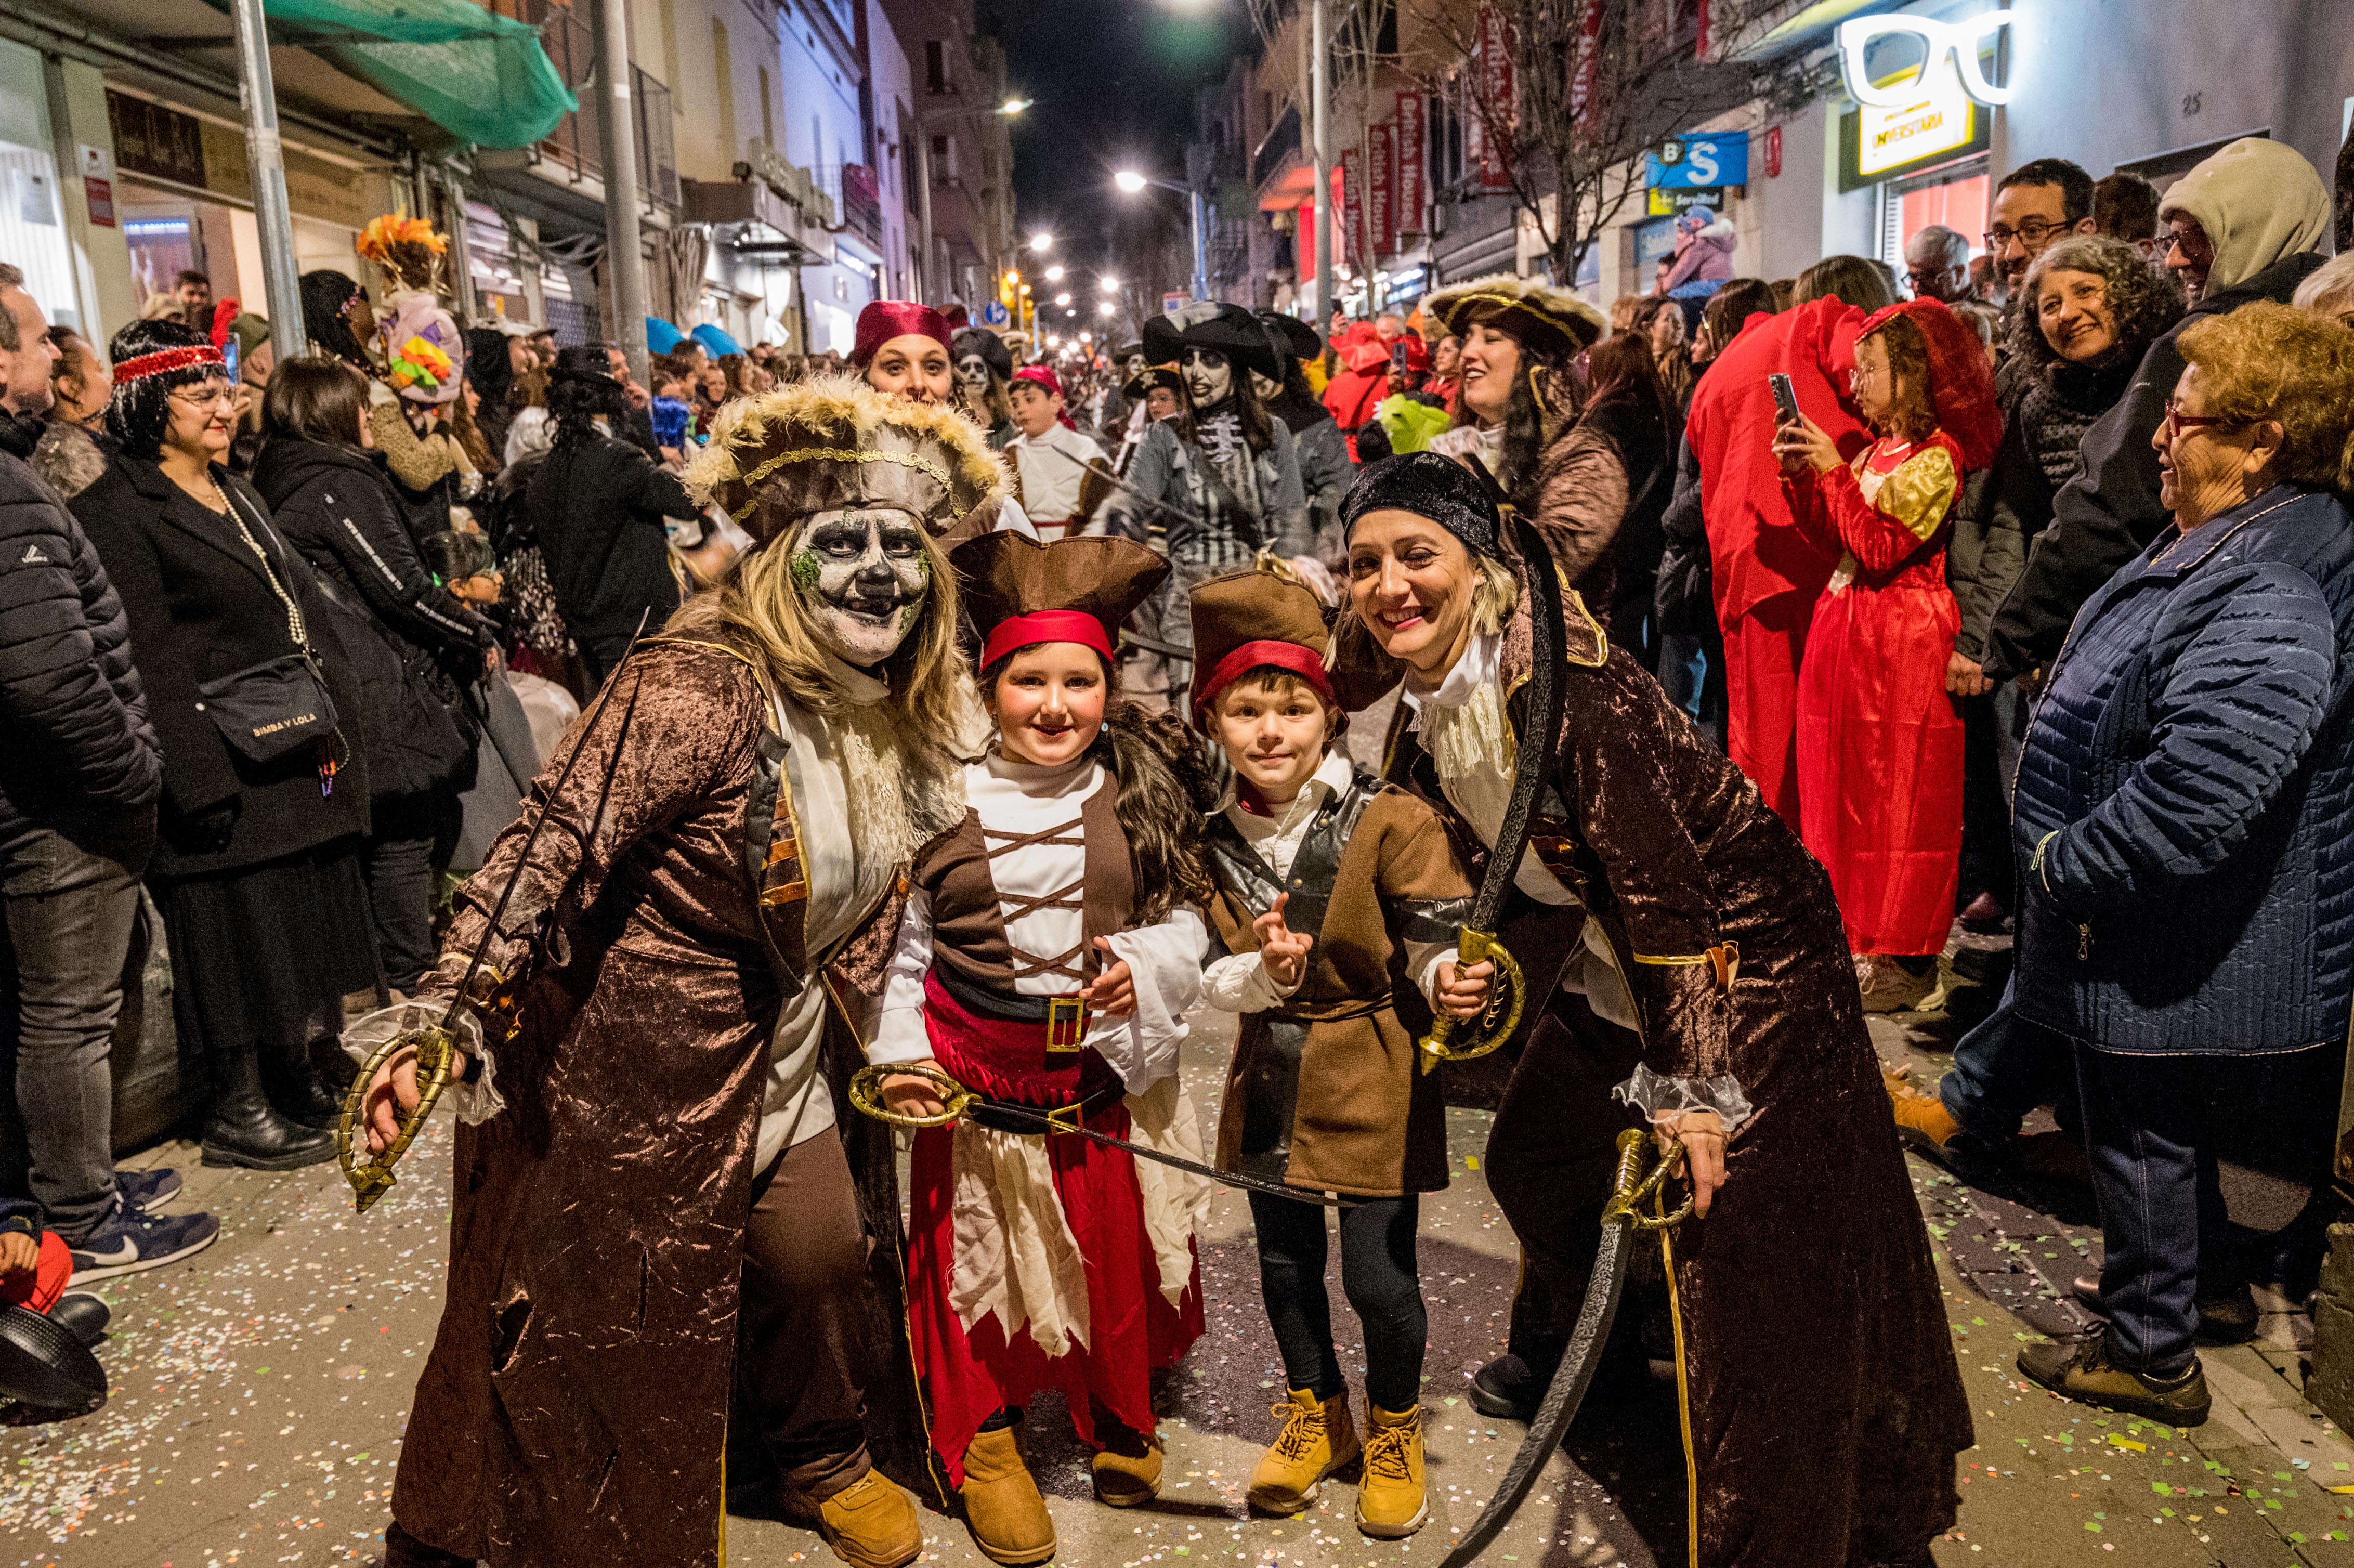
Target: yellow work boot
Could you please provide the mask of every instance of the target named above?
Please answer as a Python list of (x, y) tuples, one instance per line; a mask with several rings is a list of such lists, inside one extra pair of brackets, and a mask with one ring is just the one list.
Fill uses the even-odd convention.
[(1108, 1422), (1099, 1417), (1097, 1430), (1105, 1446), (1093, 1456), (1091, 1467), (1094, 1492), (1098, 1500), (1114, 1507), (1134, 1507), (1155, 1499), (1162, 1475), (1163, 1447), (1157, 1435), (1141, 1435), (1116, 1421)]
[(994, 1563), (1019, 1567), (1048, 1561), (1057, 1550), (1055, 1527), (1041, 1496), (1019, 1453), (1011, 1426), (977, 1434), (968, 1447), (964, 1461), (966, 1478), (960, 1489), (970, 1531), (981, 1552)]
[(1355, 1518), (1360, 1532), (1383, 1540), (1403, 1539), (1418, 1531), (1428, 1521), (1421, 1406), (1399, 1414), (1384, 1411), (1369, 1403), (1363, 1471)]
[(1271, 1414), (1284, 1418), (1284, 1427), (1254, 1469), (1246, 1497), (1251, 1507), (1267, 1513), (1288, 1515), (1299, 1511), (1314, 1499), (1323, 1478), (1356, 1459), (1362, 1449), (1345, 1392), (1321, 1402), (1310, 1390), (1290, 1390), (1288, 1403), (1271, 1406)]
[(1883, 1078), (1901, 1139), (1918, 1148), (1925, 1144), (1930, 1150), (1942, 1150), (1962, 1129), (1936, 1094), (1923, 1094)]
[(855, 1568), (900, 1568), (913, 1562), (922, 1550), (921, 1530), (915, 1506), (906, 1493), (872, 1468), (848, 1487), (818, 1503), (816, 1510), (818, 1530), (837, 1558)]

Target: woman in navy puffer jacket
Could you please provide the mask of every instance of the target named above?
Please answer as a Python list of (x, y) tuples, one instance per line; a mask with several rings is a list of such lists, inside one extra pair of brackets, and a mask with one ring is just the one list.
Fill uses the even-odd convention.
[[(2214, 1153), (2226, 1106), (2285, 1130), (2314, 1102), (2334, 1107), (2354, 987), (2354, 525), (2334, 492), (2354, 483), (2354, 333), (2322, 318), (2264, 302), (2193, 325), (2179, 341), (2188, 365), (2154, 440), (2174, 524), (2085, 604), (2052, 667), (2024, 746), (2015, 800), (2015, 842), (2022, 863), (2017, 967), (2009, 1004), (2024, 1018), (2073, 1041), (2106, 1248), (2099, 1297), (2108, 1330), (2082, 1345), (2038, 1344), (2020, 1352), (2021, 1372), (2061, 1393), (2183, 1425), (2204, 1420), (2210, 1401), (2193, 1344), (2201, 1248), (2223, 1234)], [(2326, 1190), (2327, 1124), (2293, 1139)]]

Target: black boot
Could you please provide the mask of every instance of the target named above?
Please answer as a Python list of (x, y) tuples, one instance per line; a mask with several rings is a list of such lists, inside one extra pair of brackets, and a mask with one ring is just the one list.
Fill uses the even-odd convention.
[(318, 1164), (335, 1158), (335, 1144), (332, 1134), (281, 1117), (263, 1092), (260, 1059), (249, 1040), (212, 1054), (211, 1065), (216, 1076), (214, 1103), (206, 1123), (201, 1148), (202, 1164), (282, 1171)]

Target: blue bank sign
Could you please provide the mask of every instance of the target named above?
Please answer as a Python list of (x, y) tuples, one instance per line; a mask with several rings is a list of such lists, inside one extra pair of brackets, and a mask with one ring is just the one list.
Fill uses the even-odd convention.
[(1664, 143), (1648, 154), (1648, 185), (1656, 190), (1744, 185), (1748, 183), (1749, 132), (1731, 132), (1677, 138)]

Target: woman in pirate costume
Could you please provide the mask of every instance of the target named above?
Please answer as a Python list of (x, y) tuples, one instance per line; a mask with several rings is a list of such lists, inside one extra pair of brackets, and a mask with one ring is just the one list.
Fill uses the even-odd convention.
[[(915, 1481), (928, 1470), (898, 1327), (897, 1210), (884, 1129), (843, 1109), (831, 1088), (859, 1059), (841, 1008), (872, 1008), (897, 927), (899, 882), (914, 852), (962, 817), (962, 760), (984, 732), (955, 639), (960, 599), (935, 538), (993, 493), (1002, 475), (979, 432), (957, 411), (887, 398), (849, 378), (824, 378), (728, 403), (688, 478), (757, 541), (730, 572), (631, 655), (463, 892), (441, 960), (407, 1016), (438, 1020), (478, 948), (517, 1009), (514, 1034), (467, 1044), (478, 1082), (461, 1094), (448, 1302), (410, 1419), (386, 1541), (390, 1565), (716, 1564), (733, 1370), (738, 1431), (780, 1471), (782, 1497), (859, 1568), (904, 1564), (922, 1549), (913, 1506), (870, 1466), (869, 1437)], [(395, 1059), (370, 1087), (370, 1145), (389, 1144), (396, 1105), (414, 1105), (413, 1069)]]
[[(1198, 999), (1206, 932), (1194, 904), (1209, 890), (1197, 856), (1200, 820), (1169, 763), (1191, 740), (1174, 721), (1111, 699), (1116, 630), (1168, 568), (1132, 540), (1092, 535), (1044, 545), (997, 533), (965, 544), (954, 555), (984, 645), (980, 685), (997, 728), (987, 754), (965, 770), (966, 815), (917, 855), (870, 1061), (936, 1066), (985, 1098), (955, 1125), (918, 1131), (912, 1150), (907, 1284), (912, 1348), (925, 1387), (932, 1441), (981, 1551), (998, 1563), (1038, 1563), (1055, 1552), (1055, 1529), (1015, 1445), (1013, 1425), (1034, 1393), (1059, 1387), (1080, 1436), (1093, 1446), (1096, 1496), (1118, 1507), (1154, 1497), (1162, 1469), (1148, 1379), (1177, 1360), (1204, 1328), (1193, 1232), (1204, 1188), (1190, 1176), (998, 1111), (991, 1102), (1057, 1109), (1092, 1129), (1199, 1157), (1194, 1115), (1175, 1077), (1184, 1014)], [(885, 1077), (885, 1098), (896, 1109), (938, 1115), (938, 1095), (921, 1076)]]
[[(1530, 1003), (1543, 1010), (1498, 1107), (1486, 1156), (1490, 1185), (1523, 1248), (1509, 1354), (1480, 1372), (1469, 1393), (1483, 1413), (1528, 1417), (1554, 1373), (1593, 1266), (1618, 1131), (1645, 1123), (1685, 1147), (1696, 1212), (1677, 1234), (1673, 1287), (1688, 1343), (1699, 1562), (1712, 1568), (1927, 1568), (1930, 1543), (1956, 1517), (1955, 1455), (1973, 1440), (1935, 1277), (1885, 1105), (1829, 879), (1755, 789), (1567, 590), (1561, 726), (1542, 749), (1544, 788), (1514, 885), (1577, 942), (1566, 989)], [(1389, 771), (1487, 848), (1503, 822), (1531, 697), (1532, 627), (1521, 567), (1487, 488), (1455, 461), (1419, 452), (1371, 466), (1346, 500), (1351, 607), (1338, 629), (1344, 666), (1376, 649), (1404, 678), (1405, 725)]]
[(1008, 387), (1015, 367), (1011, 351), (1002, 336), (985, 328), (968, 327), (956, 331), (951, 341), (957, 402), (986, 432), (991, 448), (1002, 450), (1017, 431), (1013, 418)]
[(1248, 372), (1278, 378), (1284, 368), (1265, 328), (1247, 310), (1233, 305), (1193, 304), (1146, 323), (1142, 340), (1150, 363), (1176, 363), (1183, 384), (1185, 407), (1174, 418), (1149, 425), (1121, 491), (1110, 508), (1121, 531), (1137, 539), (1150, 539), (1168, 556), (1172, 569), (1168, 586), (1140, 616), (1140, 630), (1163, 652), (1172, 693), (1190, 679), (1190, 590), (1201, 579), (1250, 565), (1262, 549), (1288, 557), (1314, 556), (1314, 543), (1295, 443), (1288, 427), (1267, 412)]

